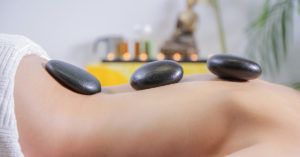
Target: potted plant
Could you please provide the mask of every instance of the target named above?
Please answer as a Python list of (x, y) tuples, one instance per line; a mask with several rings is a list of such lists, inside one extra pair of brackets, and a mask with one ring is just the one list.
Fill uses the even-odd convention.
[[(261, 64), (264, 70), (264, 75), (273, 76), (280, 71), (281, 65), (286, 59), (287, 56), (290, 51), (291, 47), (293, 31), (294, 13), (296, 8), (296, 4), (300, 5), (300, 0), (275, 0), (271, 1), (267, 0), (264, 4), (263, 9), (261, 13), (258, 18), (251, 22), (247, 31), (248, 43), (246, 53), (248, 56)], [(292, 86), (299, 89), (300, 83), (293, 83)], [(300, 14), (300, 10), (298, 7), (298, 11)]]

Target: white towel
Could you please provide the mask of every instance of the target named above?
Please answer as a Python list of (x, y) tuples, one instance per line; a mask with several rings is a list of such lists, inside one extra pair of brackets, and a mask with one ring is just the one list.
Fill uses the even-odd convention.
[(39, 46), (27, 38), (22, 36), (16, 35), (0, 34), (0, 157), (23, 157), (20, 146), (18, 140), (18, 136), (17, 123), (15, 115), (14, 106), (14, 80), (18, 65), (21, 60), (25, 55), (34, 54), (43, 58), (49, 59), (47, 53)]

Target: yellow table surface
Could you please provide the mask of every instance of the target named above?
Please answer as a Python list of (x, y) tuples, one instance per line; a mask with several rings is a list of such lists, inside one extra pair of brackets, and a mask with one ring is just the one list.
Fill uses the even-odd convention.
[[(98, 62), (100, 63), (96, 63), (90, 64), (86, 66), (86, 70), (95, 76), (100, 81), (102, 86), (108, 86), (119, 85), (123, 84), (128, 83), (132, 74), (137, 68), (146, 63), (147, 62)], [(206, 62), (179, 62), (182, 66), (184, 71), (184, 75), (196, 74), (203, 73), (207, 73), (209, 72), (206, 66)]]

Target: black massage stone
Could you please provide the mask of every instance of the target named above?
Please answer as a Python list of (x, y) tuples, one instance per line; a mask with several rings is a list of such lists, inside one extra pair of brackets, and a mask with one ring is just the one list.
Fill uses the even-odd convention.
[(162, 61), (156, 61), (148, 63), (138, 68), (132, 75), (130, 81), (131, 86), (135, 89), (138, 90), (147, 89), (156, 87), (170, 84), (179, 82), (182, 79), (183, 75), (183, 70), (180, 64), (174, 61), (168, 60), (164, 60)]
[(256, 63), (250, 60), (241, 57), (230, 55), (221, 54), (219, 55), (215, 55), (209, 58), (207, 62), (207, 66), (210, 71), (215, 74), (221, 78), (228, 80), (237, 81), (245, 81), (253, 79), (259, 77), (262, 71), (260, 66)]
[(82, 94), (89, 95), (101, 92), (101, 87), (100, 83), (97, 78), (88, 72), (82, 69), (68, 63), (62, 61), (56, 60), (51, 60), (47, 62), (46, 66), (46, 70), (60, 83), (64, 86), (75, 92)]

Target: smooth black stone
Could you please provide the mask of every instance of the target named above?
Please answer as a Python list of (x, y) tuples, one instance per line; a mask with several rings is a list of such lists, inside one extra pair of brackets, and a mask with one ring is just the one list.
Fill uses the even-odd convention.
[(47, 62), (46, 66), (46, 70), (60, 83), (64, 86), (75, 92), (82, 94), (89, 95), (101, 92), (101, 87), (100, 83), (97, 78), (88, 72), (71, 64), (62, 61), (56, 60), (51, 60)]
[(215, 74), (221, 78), (234, 81), (245, 81), (253, 79), (259, 77), (262, 71), (260, 66), (256, 63), (250, 60), (241, 57), (230, 55), (221, 54), (219, 55), (215, 55), (211, 57), (207, 60), (207, 66), (210, 71)]
[(130, 81), (131, 86), (135, 89), (138, 90), (147, 89), (156, 87), (175, 83), (179, 82), (182, 78), (183, 76), (183, 70), (180, 64), (174, 61), (168, 60), (164, 60), (162, 61), (156, 61), (148, 63), (138, 68), (132, 75)]

